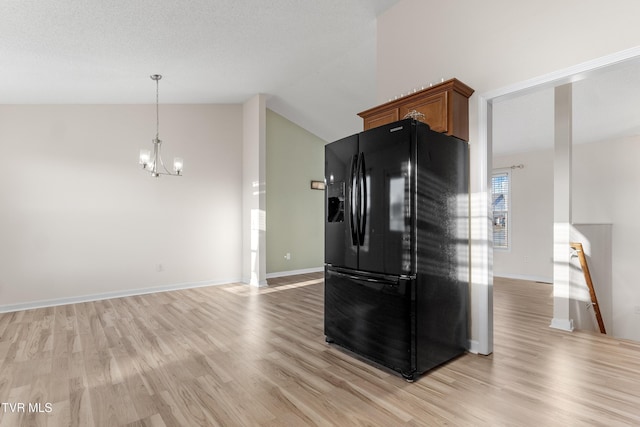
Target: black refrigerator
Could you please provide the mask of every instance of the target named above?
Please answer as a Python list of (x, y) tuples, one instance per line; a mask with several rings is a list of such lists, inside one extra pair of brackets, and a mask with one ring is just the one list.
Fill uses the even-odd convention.
[(395, 370), (410, 382), (423, 373), (465, 352), (468, 338), (469, 222), (469, 147), (465, 141), (433, 131), (424, 123), (407, 119), (362, 132), (325, 145), (325, 283), (324, 330), (327, 342), (334, 343), (367, 359)]

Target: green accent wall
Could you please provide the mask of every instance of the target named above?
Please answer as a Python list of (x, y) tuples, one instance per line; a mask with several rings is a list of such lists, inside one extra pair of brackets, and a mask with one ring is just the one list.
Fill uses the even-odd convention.
[[(324, 180), (324, 146), (326, 142), (271, 110), (267, 109), (266, 128), (266, 274), (323, 267), (324, 258), (324, 191), (310, 189), (310, 180)], [(284, 259), (287, 253), (291, 254), (291, 260)]]

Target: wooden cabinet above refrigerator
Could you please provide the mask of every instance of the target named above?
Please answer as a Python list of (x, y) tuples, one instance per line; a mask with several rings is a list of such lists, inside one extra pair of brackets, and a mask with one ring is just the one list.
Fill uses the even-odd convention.
[(415, 118), (428, 124), (432, 130), (450, 135), (468, 141), (469, 137), (469, 125), (468, 98), (473, 94), (474, 90), (455, 78), (397, 99), (359, 113), (357, 114), (364, 119), (364, 130), (366, 130), (402, 119), (409, 113), (414, 112)]

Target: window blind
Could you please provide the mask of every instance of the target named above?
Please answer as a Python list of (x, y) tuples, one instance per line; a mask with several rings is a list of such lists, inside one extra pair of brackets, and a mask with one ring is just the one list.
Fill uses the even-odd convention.
[(505, 249), (509, 248), (510, 226), (509, 210), (510, 204), (510, 179), (509, 172), (499, 172), (492, 175), (492, 200), (493, 222), (493, 238), (494, 248), (501, 248)]

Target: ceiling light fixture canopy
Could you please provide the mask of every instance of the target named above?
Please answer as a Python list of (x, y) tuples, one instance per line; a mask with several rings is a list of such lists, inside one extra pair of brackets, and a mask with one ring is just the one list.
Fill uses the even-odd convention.
[(159, 80), (163, 77), (157, 73), (149, 77), (156, 82), (156, 137), (152, 140), (153, 144), (153, 150), (141, 149), (140, 151), (139, 162), (145, 170), (147, 170), (154, 177), (158, 177), (162, 175), (181, 176), (184, 162), (182, 158), (178, 157), (174, 158), (173, 166), (174, 172), (170, 172), (165, 166), (162, 160), (161, 153), (161, 146), (162, 142), (159, 138)]

